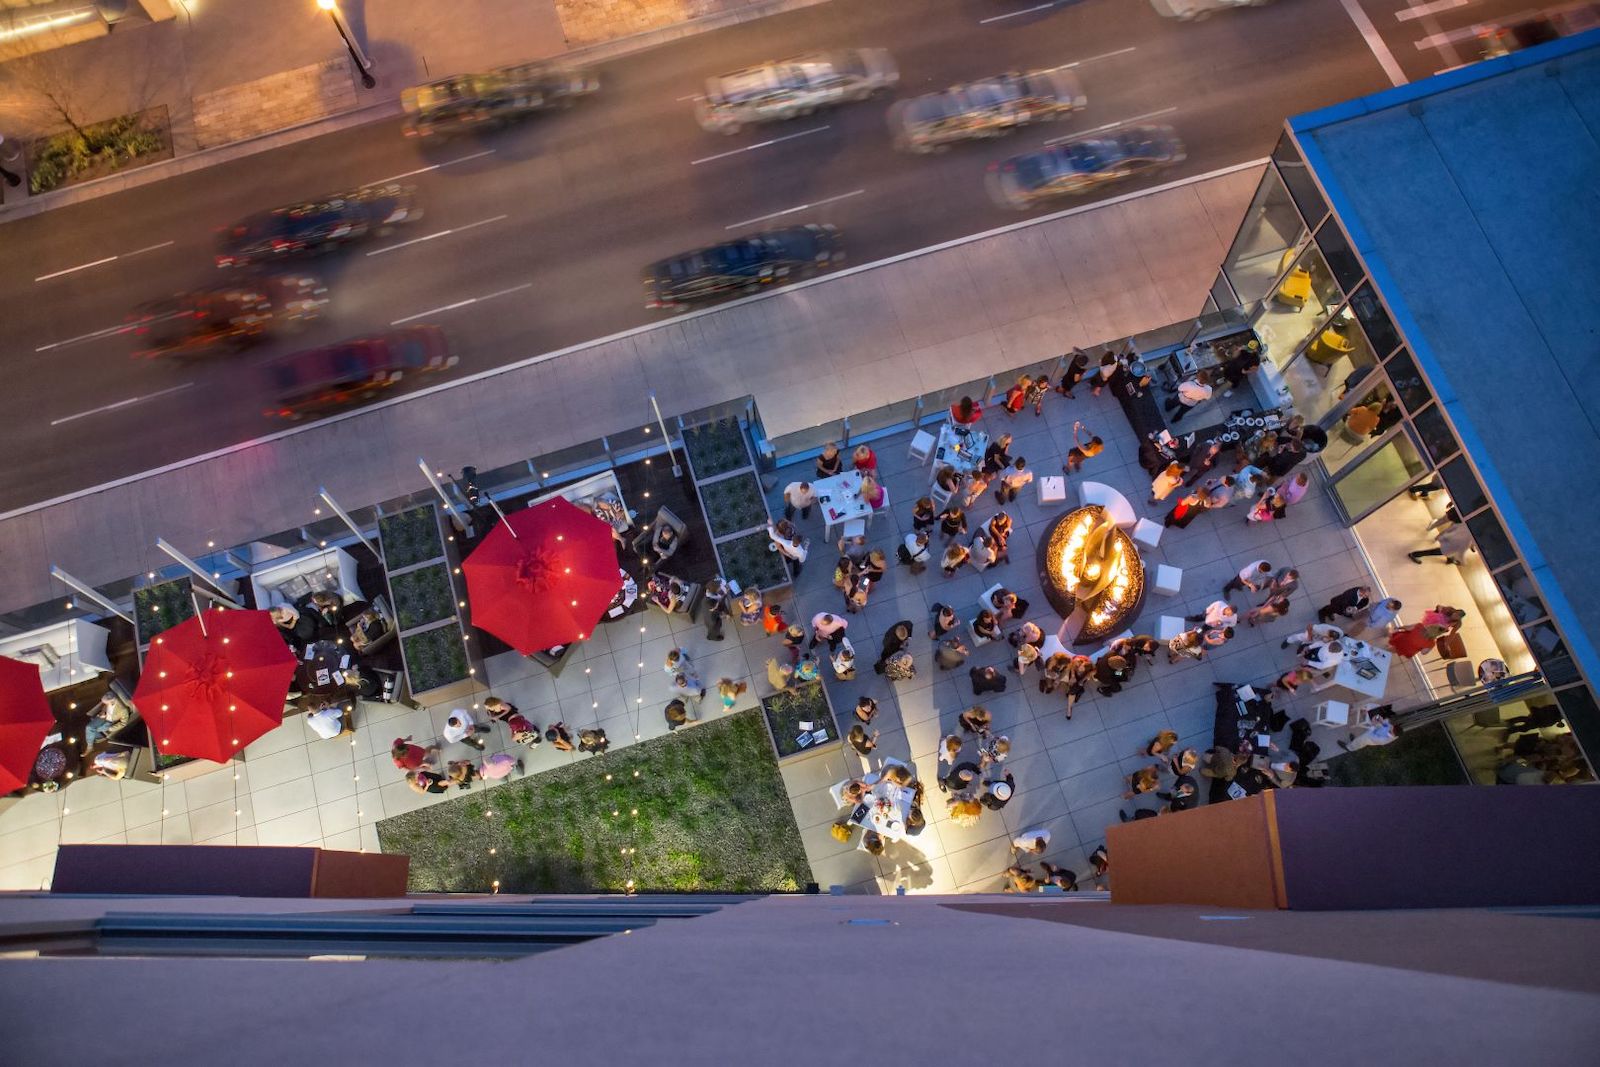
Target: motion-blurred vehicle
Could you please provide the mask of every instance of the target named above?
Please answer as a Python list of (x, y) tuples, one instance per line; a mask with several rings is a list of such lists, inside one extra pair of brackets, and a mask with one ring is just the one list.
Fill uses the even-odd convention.
[(455, 365), (459, 360), (451, 354), (443, 332), (436, 326), (413, 325), (366, 337), (356, 338), (282, 357), (269, 364), (268, 371), (274, 390), (275, 406), (266, 412), (267, 416), (295, 420), (325, 414), (377, 398), (408, 376), (427, 375)]
[(593, 73), (529, 63), (479, 74), (469, 74), (441, 79), (404, 90), (401, 98), (406, 114), (403, 131), (406, 136), (423, 137), (449, 135), (496, 128), (536, 112), (559, 107), (570, 107), (577, 98), (597, 91), (600, 83)]
[(755, 234), (659, 261), (646, 268), (644, 282), (650, 296), (647, 307), (681, 310), (689, 303), (710, 299), (734, 292), (753, 293), (764, 287), (804, 277), (838, 264), (845, 256), (837, 228), (828, 224), (810, 224)]
[(697, 103), (697, 119), (705, 130), (732, 134), (749, 124), (788, 119), (847, 101), (863, 100), (894, 87), (900, 75), (888, 51), (872, 48), (813, 53), (759, 65), (708, 79), (705, 94)]
[(1152, 6), (1162, 16), (1189, 21), (1201, 21), (1217, 11), (1235, 8), (1265, 6), (1274, 0), (1151, 0)]
[(1078, 77), (1066, 69), (1055, 69), (1021, 73), (1009, 72), (896, 103), (890, 110), (889, 120), (897, 146), (917, 152), (935, 151), (954, 141), (1002, 136), (1030, 123), (1060, 119), (1085, 106), (1087, 102)]
[(999, 204), (1022, 210), (1050, 197), (1085, 193), (1108, 183), (1126, 179), (1154, 169), (1179, 163), (1186, 157), (1183, 145), (1170, 126), (1131, 126), (1098, 135), (1068, 141), (991, 164), (986, 176), (991, 194)]
[(270, 332), (293, 329), (318, 316), (327, 302), (326, 289), (315, 276), (304, 274), (280, 274), (248, 279), (241, 282), (200, 288), (141, 305), (126, 320), (135, 339), (134, 357), (139, 358), (199, 356), (225, 346), (244, 348)]
[(219, 267), (252, 266), (290, 258), (332, 252), (348, 244), (422, 217), (412, 187), (394, 183), (367, 187), (318, 200), (289, 205), (253, 215), (218, 232), (216, 262)]
[(1576, 4), (1540, 13), (1531, 13), (1514, 21), (1489, 27), (1480, 31), (1478, 37), (1480, 56), (1485, 59), (1494, 58), (1563, 37), (1586, 31), (1600, 25), (1600, 3), (1589, 2)]

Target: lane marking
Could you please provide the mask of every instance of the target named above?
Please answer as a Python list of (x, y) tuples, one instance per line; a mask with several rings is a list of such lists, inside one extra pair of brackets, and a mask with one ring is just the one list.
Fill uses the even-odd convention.
[(697, 101), (703, 99), (703, 94), (699, 93), (694, 93), (676, 98), (676, 102)]
[(740, 148), (693, 160), (690, 165), (695, 166), (705, 163), (734, 156), (749, 151), (766, 147), (790, 140), (821, 132), (831, 128), (828, 124), (815, 128), (759, 142)]
[(194, 382), (188, 382), (148, 394), (134, 397), (50, 421), (52, 427), (83, 418), (120, 409), (184, 390), (192, 386)]
[(175, 244), (174, 239), (120, 254), (111, 256), (37, 277), (34, 279), (36, 283), (75, 273), (84, 270), (171, 246)]
[(1419, 19), (1429, 15), (1451, 10), (1468, 5), (1473, 0), (1431, 0), (1431, 2), (1410, 6), (1396, 13), (1395, 17), (1397, 21), (1404, 22)]
[(1046, 147), (1071, 140), (1079, 139), (1097, 133), (1106, 131), (1145, 120), (1174, 113), (1180, 109), (1174, 106), (1104, 124), (1099, 126), (1050, 139), (1043, 142)]
[(725, 230), (735, 230), (759, 222), (807, 210), (863, 194), (865, 189), (859, 189), (846, 193), (749, 219), (731, 225), (725, 226)]
[(83, 342), (133, 331), (137, 326), (129, 324), (125, 324), (111, 327), (83, 335), (36, 347), (35, 352), (40, 353), (77, 344)]
[(781, 299), (794, 292), (1009, 233), (1049, 224), (1098, 209), (1108, 208), (1249, 170), (1264, 170), (1272, 161), (1262, 156), (1152, 187), (1082, 204), (857, 265), (814, 278), (620, 330), (604, 336), (524, 358), (321, 419), (272, 432), (166, 464), (0, 512), (0, 523), (66, 505), (123, 487), (133, 485), (312, 432), (322, 432), (330, 425), (367, 417), (400, 404), (419, 403), (440, 392), (477, 383), (665, 329), (680, 328), (684, 322), (762, 300)]
[(507, 219), (508, 215), (503, 214), (457, 227), (443, 230), (382, 248), (369, 251), (365, 255), (371, 257), (450, 235), (464, 232), (482, 226)]
[(1053, 2), (1048, 3), (1042, 3), (1034, 6), (1004, 14), (978, 20), (978, 24), (982, 25), (1005, 20), (1027, 14), (1049, 9), (1058, 6)]
[(389, 325), (397, 326), (421, 319), (458, 309), (530, 288), (534, 285), (530, 282), (477, 297), (470, 298), (420, 313), (393, 320)]
[(493, 154), (496, 150), (491, 148), (454, 159), (427, 166), (382, 179), (365, 183), (357, 188), (367, 188), (392, 182), (405, 178), (433, 171), (445, 167), (454, 165)]
[(1341, 5), (1363, 37), (1380, 66), (1393, 85), (1400, 86), (1406, 84), (1408, 80), (1394, 56), (1357, 0), (1340, 0)]
[(1063, 64), (1059, 67), (1049, 69), (1068, 69), (1077, 67), (1081, 65), (1131, 53), (1137, 50), (1135, 45), (1113, 51), (1092, 56), (1079, 60)]
[(1491, 28), (1487, 23), (1456, 30), (1435, 33), (1414, 42), (1419, 51), (1434, 49), (1444, 50), (1455, 43), (1475, 39), (1481, 31)]

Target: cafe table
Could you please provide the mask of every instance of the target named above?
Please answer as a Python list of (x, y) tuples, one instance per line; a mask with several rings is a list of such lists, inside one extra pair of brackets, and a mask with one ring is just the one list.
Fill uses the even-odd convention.
[(981, 430), (973, 429), (963, 435), (948, 420), (940, 425), (939, 437), (934, 452), (933, 473), (935, 477), (940, 466), (949, 465), (964, 475), (979, 468), (989, 444), (989, 435)]
[(847, 821), (851, 824), (876, 831), (887, 841), (900, 841), (906, 837), (914, 793), (912, 789), (881, 779), (869, 792), (866, 799), (855, 807)]
[(872, 509), (860, 496), (862, 475), (859, 471), (849, 470), (838, 475), (813, 481), (812, 486), (825, 523), (825, 537), (832, 540), (834, 528), (855, 519), (865, 519), (870, 516)]
[(295, 684), (298, 691), (307, 696), (328, 696), (348, 692), (359, 692), (361, 679), (353, 650), (347, 645), (325, 640), (312, 642), (301, 654), (296, 667)]
[[(1386, 650), (1377, 648), (1365, 642), (1346, 636), (1340, 639), (1346, 650), (1344, 658), (1330, 671), (1322, 672), (1311, 688), (1317, 692), (1337, 685), (1365, 697), (1380, 699), (1385, 695), (1393, 655)], [(1363, 668), (1371, 677), (1362, 676)]]

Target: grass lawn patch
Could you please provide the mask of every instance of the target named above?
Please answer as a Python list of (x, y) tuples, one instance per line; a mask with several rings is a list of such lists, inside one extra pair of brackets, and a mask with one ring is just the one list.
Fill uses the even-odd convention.
[(1392, 743), (1384, 746), (1368, 746), (1347, 754), (1336, 748), (1337, 755), (1328, 759), (1329, 784), (1340, 786), (1451, 785), (1471, 784), (1441, 723), (1434, 723), (1406, 731)]
[(624, 891), (630, 879), (637, 891), (742, 892), (797, 890), (812, 879), (794, 816), (758, 711), (752, 709), (488, 790), (476, 789), (444, 803), (381, 821), (377, 826), (382, 850), (411, 856), (409, 889), (414, 892), (479, 892), (489, 890), (496, 879), (507, 893), (571, 893)]

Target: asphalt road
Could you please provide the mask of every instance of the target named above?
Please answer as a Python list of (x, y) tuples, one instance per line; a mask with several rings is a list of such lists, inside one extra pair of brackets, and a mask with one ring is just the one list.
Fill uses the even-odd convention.
[[(418, 320), (444, 327), (467, 374), (656, 320), (644, 306), (639, 268), (657, 258), (766, 225), (823, 220), (840, 226), (856, 264), (1006, 224), (1021, 217), (988, 201), (982, 179), (988, 162), (1071, 132), (1142, 119), (1174, 125), (1189, 149), (1183, 165), (1142, 179), (1148, 186), (1268, 154), (1285, 116), (1383, 88), (1391, 81), (1339, 0), (1291, 0), (1187, 24), (1159, 18), (1143, 0), (1090, 0), (999, 18), (1032, 5), (1020, 0), (907, 0), (867, 5), (841, 0), (688, 39), (598, 67), (603, 91), (574, 107), (486, 137), (421, 147), (385, 121), (5, 224), (0, 292), (5, 294), (5, 387), (0, 394), (11, 475), (0, 484), (1, 511), (253, 438), (284, 425), (262, 415), (270, 399), (261, 364), (285, 351)], [(211, 231), (255, 210), (401, 175), (418, 187), (426, 215), (411, 227), (311, 265), (326, 278), (334, 301), (326, 318), (295, 338), (200, 362), (135, 361), (117, 328), (139, 303), (212, 279)], [(929, 156), (902, 155), (890, 147), (884, 97), (730, 137), (701, 131), (691, 103), (707, 75), (764, 59), (832, 46), (886, 46), (900, 65), (902, 98), (998, 71), (1077, 63), (1090, 104), (1071, 120)]]

